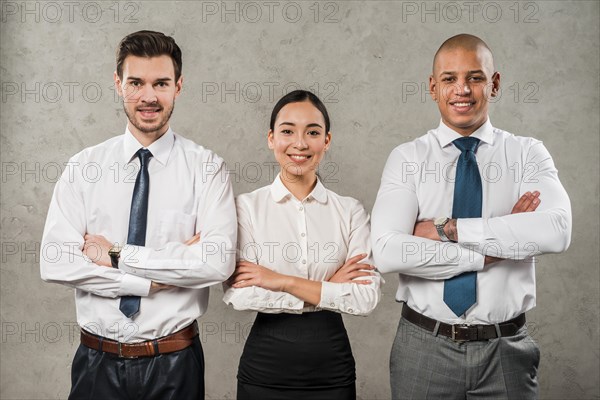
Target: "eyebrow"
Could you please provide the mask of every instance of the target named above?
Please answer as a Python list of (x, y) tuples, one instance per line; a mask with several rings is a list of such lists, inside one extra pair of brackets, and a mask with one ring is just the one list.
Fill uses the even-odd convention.
[[(322, 126), (320, 124), (316, 123), (312, 123), (305, 126), (310, 127), (317, 127), (322, 128)], [(296, 126), (297, 125), (291, 122), (283, 122), (279, 124), (279, 126), (284, 125)]]
[[(454, 75), (457, 73), (454, 71), (444, 71), (439, 74), (441, 75)], [(478, 73), (485, 74), (483, 70), (470, 70), (472, 71), (467, 71), (468, 74), (474, 74)]]
[[(143, 79), (138, 77), (131, 76), (127, 78), (127, 81), (143, 81)], [(162, 77), (164, 78), (159, 78), (155, 80), (155, 82), (159, 82), (170, 81), (173, 79), (169, 77)]]

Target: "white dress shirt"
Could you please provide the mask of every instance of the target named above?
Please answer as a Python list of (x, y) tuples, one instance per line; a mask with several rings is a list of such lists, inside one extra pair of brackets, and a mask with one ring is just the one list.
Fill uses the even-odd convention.
[[(136, 342), (168, 335), (188, 325), (205, 312), (208, 302), (209, 286), (223, 281), (231, 275), (235, 266), (235, 244), (237, 227), (233, 193), (223, 160), (212, 152), (176, 134), (170, 128), (163, 136), (148, 147), (153, 156), (148, 165), (150, 184), (145, 247), (125, 246), (122, 251), (118, 269), (100, 266), (87, 259), (81, 251), (86, 233), (102, 235), (112, 242), (126, 245), (132, 195), (140, 163), (135, 154), (142, 146), (128, 130), (124, 134), (82, 151), (73, 157), (56, 185), (48, 213), (42, 243), (41, 275), (43, 280), (74, 287), (78, 322), (81, 327), (108, 338), (125, 342)], [(120, 298), (123, 294), (141, 296), (139, 313), (128, 319), (119, 309)], [(149, 293), (151, 281), (177, 286), (173, 288)], [(187, 247), (182, 243), (198, 232), (202, 235), (199, 243)]]
[(363, 206), (356, 199), (340, 196), (324, 187), (319, 180), (311, 193), (301, 201), (295, 198), (284, 185), (278, 175), (271, 185), (237, 197), (236, 202), (238, 217), (238, 250), (240, 259), (261, 265), (282, 274), (291, 275), (315, 281), (322, 281), (321, 299), (317, 307), (305, 305), (304, 301), (286, 292), (276, 292), (258, 287), (234, 288), (226, 286), (224, 301), (238, 310), (252, 310), (268, 313), (299, 313), (323, 309), (357, 315), (365, 315), (371, 312), (380, 300), (380, 286), (382, 279), (376, 271), (373, 276), (356, 278), (370, 280), (371, 284), (337, 283), (327, 282), (348, 259), (364, 252), (369, 256), (359, 263), (372, 264), (371, 258), (369, 217)]
[[(536, 299), (534, 256), (544, 253), (557, 253), (566, 250), (571, 240), (571, 209), (569, 197), (560, 182), (551, 156), (540, 140), (527, 137), (520, 137), (493, 127), (489, 120), (470, 136), (481, 139), (476, 155), (482, 181), (483, 199), (481, 218), (457, 219), (458, 243), (448, 243), (412, 236), (416, 222), (447, 216), (451, 218), (457, 161), (461, 152), (451, 142), (462, 136), (441, 122), (438, 128), (417, 139), (399, 146), (393, 150), (384, 169), (372, 217), (372, 237), (374, 260), (381, 272), (398, 272), (400, 281), (396, 298), (426, 316), (448, 323), (491, 324), (509, 320), (534, 307)], [(461, 317), (456, 317), (443, 301), (444, 280), (467, 271), (477, 271), (477, 303)], [(535, 212), (510, 215), (513, 206), (523, 193), (536, 190), (540, 192), (541, 203)], [(504, 260), (484, 266), (484, 255), (500, 257)]]

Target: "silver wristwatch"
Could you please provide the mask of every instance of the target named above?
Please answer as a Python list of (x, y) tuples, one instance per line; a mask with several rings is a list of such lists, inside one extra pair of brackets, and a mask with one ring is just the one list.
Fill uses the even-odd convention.
[(444, 231), (444, 228), (450, 219), (451, 218), (445, 217), (437, 217), (433, 222), (435, 227), (442, 242), (449, 242), (451, 241), (447, 236)]

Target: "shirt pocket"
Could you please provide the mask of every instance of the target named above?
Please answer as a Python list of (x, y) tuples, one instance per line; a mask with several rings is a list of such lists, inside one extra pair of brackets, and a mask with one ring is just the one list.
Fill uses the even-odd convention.
[(177, 242), (182, 243), (190, 239), (195, 234), (196, 216), (192, 214), (188, 214), (175, 210), (164, 210), (160, 213), (157, 238), (160, 246), (170, 242)]

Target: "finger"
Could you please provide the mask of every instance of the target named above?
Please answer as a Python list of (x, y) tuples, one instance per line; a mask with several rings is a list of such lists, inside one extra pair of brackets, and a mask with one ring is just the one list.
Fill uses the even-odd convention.
[(538, 198), (534, 198), (531, 205), (530, 206), (527, 211), (530, 212), (535, 211), (540, 204), (541, 203), (541, 199)]
[(240, 274), (235, 277), (232, 281), (233, 283), (237, 283), (242, 281), (246, 281), (252, 279), (253, 276), (250, 274), (245, 273), (247, 274)]
[(372, 276), (375, 275), (371, 272), (368, 272), (358, 271), (347, 275), (351, 278), (349, 279), (354, 279), (360, 277), (368, 276)]
[(232, 286), (237, 288), (241, 288), (246, 287), (253, 286), (254, 284), (253, 280), (247, 280), (239, 282), (233, 284)]
[(366, 285), (370, 284), (373, 282), (369, 280), (354, 280), (350, 282), (352, 283)]
[(513, 211), (518, 210), (520, 210), (527, 199), (530, 193), (531, 192), (526, 192), (521, 196), (515, 204), (513, 208)]
[(515, 205), (510, 213), (514, 214), (519, 213), (526, 212), (528, 208), (533, 200), (533, 195), (529, 192), (528, 192), (523, 195)]
[(197, 243), (200, 239), (200, 233), (196, 234), (185, 242), (183, 243), (186, 245), (191, 245)]
[(361, 260), (365, 258), (366, 258), (367, 254), (365, 253), (361, 253), (347, 260), (344, 265), (348, 265), (357, 263)]

